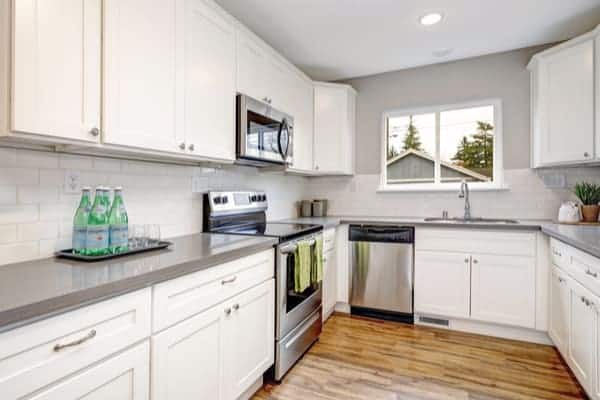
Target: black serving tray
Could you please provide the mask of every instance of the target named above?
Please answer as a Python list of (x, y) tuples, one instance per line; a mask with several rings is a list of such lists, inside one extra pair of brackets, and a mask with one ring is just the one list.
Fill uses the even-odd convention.
[(109, 254), (96, 256), (90, 256), (78, 254), (73, 253), (73, 249), (68, 249), (56, 252), (55, 254), (57, 257), (66, 258), (79, 261), (88, 262), (92, 262), (103, 261), (115, 258), (127, 256), (155, 250), (164, 249), (173, 244), (172, 242), (166, 241), (159, 241), (156, 245), (148, 246), (143, 248), (139, 248), (131, 249), (127, 251), (113, 254)]

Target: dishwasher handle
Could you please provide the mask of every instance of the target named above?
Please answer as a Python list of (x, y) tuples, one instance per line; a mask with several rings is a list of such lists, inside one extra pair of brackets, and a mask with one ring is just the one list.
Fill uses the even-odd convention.
[(350, 225), (349, 230), (349, 241), (358, 242), (371, 242), (394, 243), (414, 243), (414, 227), (387, 225)]

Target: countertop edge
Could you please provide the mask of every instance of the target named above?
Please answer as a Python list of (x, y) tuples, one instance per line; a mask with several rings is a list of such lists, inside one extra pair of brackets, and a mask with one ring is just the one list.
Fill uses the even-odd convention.
[(276, 239), (268, 239), (263, 242), (250, 245), (223, 253), (198, 260), (185, 262), (162, 270), (153, 271), (139, 276), (129, 278), (60, 296), (0, 312), (0, 334), (12, 330), (25, 326), (87, 306), (129, 293), (147, 288), (163, 282), (171, 280), (235, 260), (250, 255), (273, 248), (277, 243)]
[(565, 234), (559, 232), (554, 229), (549, 225), (542, 225), (542, 232), (547, 235), (558, 240), (574, 247), (577, 249), (589, 254), (595, 257), (600, 258), (600, 248), (596, 247), (592, 247), (585, 242), (577, 239)]

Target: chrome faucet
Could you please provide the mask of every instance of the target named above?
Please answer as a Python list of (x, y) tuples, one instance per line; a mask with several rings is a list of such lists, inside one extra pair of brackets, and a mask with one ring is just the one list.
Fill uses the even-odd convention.
[(469, 196), (469, 189), (467, 181), (464, 178), (461, 183), (459, 195), (459, 198), (463, 198), (465, 199), (464, 210), (464, 219), (466, 220), (470, 220), (471, 218), (471, 214)]

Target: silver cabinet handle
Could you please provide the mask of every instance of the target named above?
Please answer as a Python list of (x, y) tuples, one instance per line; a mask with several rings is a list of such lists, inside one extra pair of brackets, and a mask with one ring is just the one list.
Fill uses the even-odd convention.
[(473, 259), (473, 263), (476, 264), (478, 264), (478, 260), (477, 259)]
[(179, 145), (179, 147), (181, 150), (185, 150), (186, 146), (187, 145), (183, 142), (182, 141)]
[(315, 170), (319, 170), (319, 166), (317, 164), (315, 167)]
[(587, 297), (581, 296), (580, 298), (582, 303), (586, 303), (584, 304), (589, 307), (590, 306), (594, 306), (594, 303), (586, 298)]
[(584, 152), (584, 157), (587, 157), (585, 158), (589, 157), (589, 153), (588, 152)]
[(91, 330), (86, 336), (80, 339), (64, 344), (56, 344), (53, 348), (53, 352), (58, 352), (66, 348), (77, 346), (82, 344), (94, 338), (97, 334), (95, 330)]
[(190, 151), (194, 151), (195, 147), (194, 144), (190, 144), (188, 147), (188, 148)]
[(564, 283), (565, 281), (565, 279), (560, 277), (558, 277), (559, 284), (560, 283)]
[(237, 278), (237, 276), (235, 276), (229, 279), (222, 280), (221, 283), (223, 285), (229, 284), (235, 282)]
[(230, 315), (232, 311), (231, 308), (226, 308), (224, 311), (226, 315)]
[(464, 261), (465, 263), (469, 263), (469, 258), (465, 258)]
[(323, 262), (327, 263), (325, 262), (327, 262), (327, 257), (323, 257)]
[(598, 277), (598, 273), (596, 272), (594, 272), (588, 269), (586, 269), (585, 273), (588, 275), (594, 277), (592, 278), (596, 278)]
[(235, 311), (239, 310), (240, 306), (240, 305), (236, 303), (236, 304), (233, 305), (233, 310), (235, 310)]
[(90, 129), (89, 133), (93, 136), (95, 137), (99, 136), (100, 132), (99, 128), (95, 127), (91, 128), (93, 129)]
[(562, 257), (562, 254), (558, 251), (554, 249), (552, 250), (554, 255), (561, 257)]

